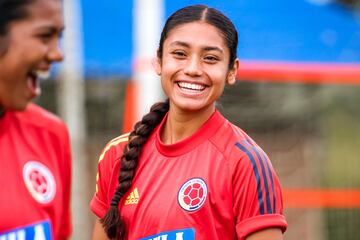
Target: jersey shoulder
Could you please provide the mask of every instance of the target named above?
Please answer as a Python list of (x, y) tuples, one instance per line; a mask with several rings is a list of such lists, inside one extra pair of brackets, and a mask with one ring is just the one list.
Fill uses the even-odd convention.
[[(259, 154), (266, 155), (265, 153), (249, 135), (244, 131), (240, 128), (230, 122), (226, 120), (215, 134), (210, 140), (215, 147), (221, 152), (225, 160), (231, 169), (237, 168), (239, 164), (243, 167), (251, 167), (252, 154)], [(259, 155), (255, 155), (256, 158)]]
[(101, 153), (99, 159), (99, 164), (108, 165), (113, 166), (116, 161), (120, 160), (121, 157), (123, 153), (125, 145), (128, 143), (130, 133), (125, 133), (111, 140), (106, 144)]
[(63, 132), (67, 132), (67, 128), (65, 124), (59, 117), (45, 109), (33, 103), (30, 103), (24, 111), (15, 113), (16, 117), (24, 124), (28, 127), (37, 128), (43, 130), (41, 131), (46, 131), (51, 132), (57, 134), (63, 134)]
[(236, 146), (237, 142), (242, 142), (247, 139), (251, 138), (241, 129), (227, 120), (225, 120), (223, 124), (221, 126), (216, 132), (209, 140), (211, 141), (213, 145), (215, 145), (218, 150), (224, 154), (229, 154)]

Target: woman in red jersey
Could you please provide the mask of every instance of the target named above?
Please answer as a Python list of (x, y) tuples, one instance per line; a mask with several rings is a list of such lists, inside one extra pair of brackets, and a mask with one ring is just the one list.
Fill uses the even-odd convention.
[(216, 109), (215, 104), (223, 92), (225, 84), (234, 84), (239, 63), (236, 54), (238, 38), (236, 29), (230, 20), (216, 9), (201, 5), (194, 5), (180, 9), (169, 17), (162, 32), (154, 68), (161, 79), (162, 87), (169, 100), (153, 105), (150, 112), (139, 121), (132, 132), (114, 139), (108, 143), (99, 159), (96, 192), (91, 202), (91, 209), (99, 217), (94, 228), (93, 239), (118, 239), (217, 240), (221, 239), (260, 240), (281, 240), (287, 224), (282, 213), (283, 209), (280, 185), (278, 179), (266, 154), (246, 133), (226, 120)]
[(70, 209), (70, 193), (71, 161), (68, 132), (63, 122), (55, 116), (29, 101), (40, 94), (39, 78), (49, 72), (51, 64), (63, 60), (63, 55), (59, 47), (59, 39), (64, 27), (61, 0), (0, 0), (0, 167), (1, 171), (0, 178), (0, 239), (23, 239), (27, 240), (40, 239), (68, 239), (71, 232)]

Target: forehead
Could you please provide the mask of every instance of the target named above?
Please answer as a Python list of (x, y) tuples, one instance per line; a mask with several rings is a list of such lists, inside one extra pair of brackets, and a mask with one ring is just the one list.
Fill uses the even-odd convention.
[(63, 27), (62, 0), (35, 0), (34, 2), (29, 4), (26, 8), (26, 9), (28, 16), (25, 20), (26, 21), (38, 22), (40, 24), (41, 22), (56, 25), (60, 27)]
[(209, 23), (197, 21), (194, 22), (182, 24), (176, 27), (170, 31), (165, 41), (165, 45), (170, 44), (176, 42), (185, 42), (192, 46), (212, 46), (220, 48), (226, 51), (227, 47), (224, 38), (222, 34), (219, 29)]

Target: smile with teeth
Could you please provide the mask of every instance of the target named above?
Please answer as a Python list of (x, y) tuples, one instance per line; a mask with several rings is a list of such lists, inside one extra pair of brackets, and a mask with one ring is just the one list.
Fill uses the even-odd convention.
[(30, 92), (33, 97), (40, 95), (41, 91), (39, 81), (40, 79), (44, 79), (48, 78), (49, 74), (49, 71), (37, 70), (33, 70), (28, 74), (28, 78), (27, 85)]
[(33, 75), (41, 79), (41, 80), (45, 80), (49, 77), (50, 73), (48, 70), (35, 70), (31, 72)]
[(205, 85), (192, 83), (184, 82), (177, 82), (177, 84), (181, 89), (195, 91), (199, 91), (199, 92), (204, 90), (206, 87)]

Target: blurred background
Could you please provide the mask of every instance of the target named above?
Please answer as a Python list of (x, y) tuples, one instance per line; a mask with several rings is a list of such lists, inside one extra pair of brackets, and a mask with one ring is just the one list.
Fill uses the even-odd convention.
[(131, 129), (132, 125), (143, 113), (148, 111), (151, 104), (163, 98), (158, 79), (152, 70), (150, 62), (155, 53), (164, 20), (174, 11), (189, 4), (202, 3), (219, 9), (232, 19), (239, 32), (238, 56), (241, 62), (237, 85), (226, 88), (217, 108), (233, 122), (252, 136), (270, 157), (282, 184), (286, 218), (289, 226), (284, 238), (290, 240), (354, 240), (360, 237), (360, 44), (360, 0), (274, 0), (270, 1), (260, 0), (253, 1), (243, 0), (201, 1), (179, 0), (146, 0), (122, 1), (64, 0), (66, 29), (63, 40), (63, 47), (66, 58), (65, 62), (57, 66), (52, 79), (42, 82), (43, 92), (36, 102), (62, 117), (68, 124), (72, 140), (73, 160), (73, 192), (72, 197), (74, 229), (73, 240), (89, 239), (95, 218), (89, 209), (89, 202), (95, 190), (95, 180), (98, 157), (107, 142), (122, 133)]

